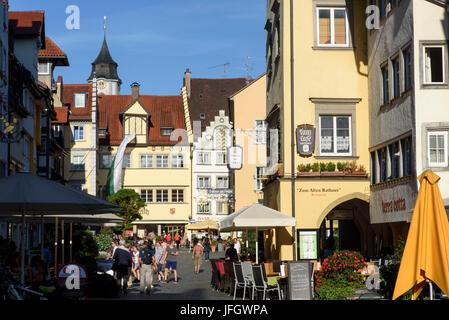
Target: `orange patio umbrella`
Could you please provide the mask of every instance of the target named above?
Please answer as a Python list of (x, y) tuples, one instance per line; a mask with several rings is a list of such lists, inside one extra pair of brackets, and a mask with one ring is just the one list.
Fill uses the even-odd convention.
[(426, 170), (417, 178), (420, 182), (420, 187), (412, 218), (410, 227), (397, 279), (393, 296), (393, 300), (399, 297), (411, 288), (413, 293), (412, 299), (416, 299), (419, 295), (425, 285), (427, 280), (433, 281), (446, 295), (449, 294), (449, 224), (448, 219), (441, 196), (438, 184), (440, 177), (430, 170)]

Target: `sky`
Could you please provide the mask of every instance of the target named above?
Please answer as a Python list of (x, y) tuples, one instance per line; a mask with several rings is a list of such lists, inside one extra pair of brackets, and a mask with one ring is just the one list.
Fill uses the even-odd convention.
[[(230, 63), (226, 70), (226, 77), (246, 77), (248, 73), (255, 78), (265, 72), (265, 41), (266, 1), (257, 0), (154, 0), (10, 0), (10, 11), (45, 10), (46, 34), (68, 55), (70, 67), (55, 67), (54, 78), (62, 74), (64, 83), (85, 83), (91, 72), (91, 65), (100, 51), (104, 35), (104, 16), (107, 16), (107, 26), (106, 37), (112, 57), (118, 64), (118, 73), (122, 81), (121, 94), (130, 94), (130, 84), (134, 82), (141, 83), (141, 94), (168, 95), (180, 94), (184, 72), (189, 67), (193, 78), (221, 78), (225, 76), (223, 64)], [(69, 30), (66, 26), (66, 21), (70, 15), (66, 13), (67, 6), (76, 5), (80, 13), (80, 28)]]

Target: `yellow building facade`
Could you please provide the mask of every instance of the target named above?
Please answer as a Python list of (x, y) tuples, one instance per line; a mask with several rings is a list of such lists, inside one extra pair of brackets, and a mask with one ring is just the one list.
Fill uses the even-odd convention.
[(266, 169), (266, 126), (265, 122), (266, 110), (266, 75), (264, 74), (233, 95), (230, 99), (231, 109), (233, 110), (234, 120), (235, 144), (243, 148), (243, 157), (242, 168), (239, 170), (234, 170), (234, 179), (233, 183), (234, 187), (235, 206), (234, 211), (238, 211), (244, 207), (259, 202), (263, 202), (262, 179)]
[(347, 8), (345, 0), (324, 0), (286, 1), (268, 0), (267, 5), (267, 64), (266, 119), (268, 126), (268, 166), (264, 188), (264, 205), (296, 218), (296, 228), (277, 228), (265, 234), (265, 255), (270, 258), (315, 260), (323, 257), (327, 250), (345, 249), (360, 251), (366, 256), (376, 255), (376, 232), (382, 232), (369, 225), (369, 133), (367, 67), (365, 9), (363, 1), (357, 1)]

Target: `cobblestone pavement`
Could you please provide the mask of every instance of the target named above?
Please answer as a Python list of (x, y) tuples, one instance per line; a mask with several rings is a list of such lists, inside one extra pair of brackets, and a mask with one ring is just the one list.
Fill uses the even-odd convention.
[[(157, 277), (153, 277), (154, 286), (150, 295), (144, 295), (139, 293), (139, 284), (135, 283), (129, 290), (127, 296), (121, 295), (120, 300), (233, 300), (232, 296), (212, 289), (210, 285), (212, 273), (210, 262), (204, 260), (199, 274), (195, 274), (193, 262), (191, 255), (187, 249), (182, 248), (178, 257), (177, 267), (178, 275), (178, 284), (173, 282), (174, 279), (173, 274), (168, 276), (169, 283), (157, 283), (154, 281)], [(210, 252), (210, 258), (215, 259), (224, 257), (224, 252)]]

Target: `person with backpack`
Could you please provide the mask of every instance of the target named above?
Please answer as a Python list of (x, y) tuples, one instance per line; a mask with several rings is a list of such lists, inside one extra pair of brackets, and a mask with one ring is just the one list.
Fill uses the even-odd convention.
[[(120, 288), (126, 296), (127, 294), (128, 283), (129, 277), (129, 270), (132, 265), (132, 257), (129, 251), (125, 246), (125, 240), (121, 239), (120, 242), (120, 246), (115, 249), (113, 257), (114, 262), (113, 263), (113, 270), (116, 271), (117, 282)], [(123, 280), (123, 286), (122, 283), (122, 278)]]
[(150, 294), (153, 280), (153, 272), (155, 264), (154, 251), (152, 247), (152, 241), (144, 243), (143, 247), (140, 253), (140, 262), (141, 266), (140, 279), (140, 293), (143, 294), (145, 293)]

